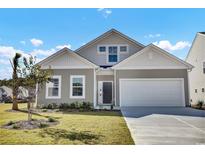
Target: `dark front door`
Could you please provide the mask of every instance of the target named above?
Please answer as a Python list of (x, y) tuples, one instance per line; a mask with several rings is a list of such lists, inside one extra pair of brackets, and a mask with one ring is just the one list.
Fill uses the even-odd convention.
[(103, 104), (111, 104), (112, 102), (112, 82), (108, 82), (104, 81), (102, 85), (103, 93)]

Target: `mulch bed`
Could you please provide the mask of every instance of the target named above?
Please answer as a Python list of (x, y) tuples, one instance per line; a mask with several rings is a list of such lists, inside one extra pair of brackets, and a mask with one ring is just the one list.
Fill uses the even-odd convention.
[(30, 121), (24, 121), (10, 122), (2, 126), (2, 128), (9, 129), (22, 130), (29, 129), (27, 130), (32, 129), (43, 128), (59, 124), (59, 122), (58, 121), (52, 122), (46, 121), (48, 120), (40, 119), (33, 119)]

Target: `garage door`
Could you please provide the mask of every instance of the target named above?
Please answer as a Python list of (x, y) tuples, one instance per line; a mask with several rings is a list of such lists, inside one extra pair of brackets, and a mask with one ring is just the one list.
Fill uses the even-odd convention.
[(185, 106), (184, 95), (184, 83), (183, 79), (160, 79), (156, 78), (158, 79), (120, 79), (120, 106)]

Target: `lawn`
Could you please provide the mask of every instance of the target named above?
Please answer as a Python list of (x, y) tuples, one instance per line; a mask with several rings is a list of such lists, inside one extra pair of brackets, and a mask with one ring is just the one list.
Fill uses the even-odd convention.
[[(125, 122), (120, 112), (112, 111), (101, 111), (97, 112), (80, 112), (58, 113), (59, 112), (51, 113), (40, 113), (33, 116), (33, 118), (38, 119), (46, 119), (50, 117), (56, 118), (60, 123), (58, 125), (45, 128), (29, 130), (9, 130), (0, 128), (0, 144), (97, 144), (110, 145), (108, 144), (121, 145), (134, 144), (129, 131)], [(0, 104), (0, 125), (2, 126), (10, 121), (27, 120), (27, 113), (21, 112), (9, 112), (5, 110), (11, 109), (11, 104)], [(19, 108), (24, 108), (27, 106), (24, 104), (19, 104)]]

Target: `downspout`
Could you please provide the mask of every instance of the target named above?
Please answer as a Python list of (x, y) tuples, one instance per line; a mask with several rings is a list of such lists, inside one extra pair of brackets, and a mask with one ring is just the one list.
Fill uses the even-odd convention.
[(187, 73), (188, 87), (188, 104), (189, 102), (188, 106), (191, 106), (191, 100), (190, 97), (191, 99), (190, 94), (191, 96), (190, 90), (190, 86), (189, 73), (190, 71), (191, 73), (192, 69), (187, 69)]
[(96, 107), (96, 72), (95, 68), (93, 69), (94, 73), (93, 71), (94, 79), (94, 86), (93, 90), (94, 88), (93, 95), (94, 93), (93, 100), (93, 104), (95, 109)]
[(116, 84), (117, 86), (116, 81), (116, 70), (114, 68), (114, 95), (115, 93), (114, 102), (114, 106), (116, 106)]

